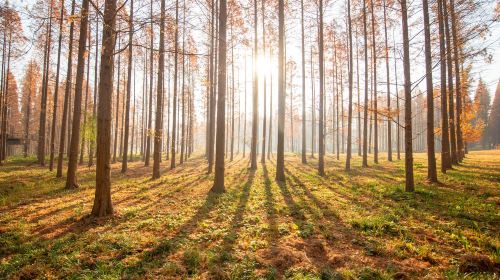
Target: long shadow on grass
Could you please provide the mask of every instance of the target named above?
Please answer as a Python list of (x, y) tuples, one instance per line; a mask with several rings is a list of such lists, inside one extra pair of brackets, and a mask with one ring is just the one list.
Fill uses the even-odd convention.
[[(199, 207), (195, 214), (179, 228), (174, 236), (160, 243), (154, 249), (144, 253), (138, 262), (130, 266), (125, 268), (124, 272), (125, 274), (136, 273), (140, 274), (144, 272), (146, 268), (152, 265), (160, 265), (156, 262), (163, 260), (181, 246), (185, 242), (188, 240), (189, 234), (195, 230), (200, 222), (208, 218), (210, 214), (221, 202), (222, 197), (220, 195), (209, 192), (203, 205)], [(245, 197), (245, 191), (240, 198), (239, 208), (240, 216), (243, 215), (243, 211), (245, 208), (248, 197), (248, 193)], [(248, 192), (251, 184), (247, 184)]]

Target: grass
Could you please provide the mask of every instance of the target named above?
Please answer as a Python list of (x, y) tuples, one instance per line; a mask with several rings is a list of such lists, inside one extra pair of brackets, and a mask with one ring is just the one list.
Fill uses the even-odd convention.
[(404, 161), (387, 162), (383, 157), (380, 164), (362, 168), (360, 158), (354, 157), (352, 171), (343, 171), (344, 162), (326, 156), (326, 177), (317, 176), (315, 159), (308, 158), (308, 164), (300, 164), (300, 156), (288, 154), (286, 158), (286, 183), (278, 183), (274, 180), (275, 162), (271, 159), (254, 171), (249, 169), (248, 160), (239, 156), (226, 167), (226, 193), (219, 195), (209, 194), (214, 175), (207, 175), (205, 160), (201, 157), (194, 157), (174, 170), (163, 169), (160, 180), (150, 180), (151, 170), (138, 161), (132, 162), (128, 174), (119, 174), (119, 163), (112, 165), (114, 216), (99, 221), (88, 218), (92, 205), (95, 175), (94, 169), (82, 166), (78, 173), (80, 188), (75, 190), (63, 190), (65, 180), (55, 178), (55, 173), (33, 164), (34, 159), (13, 158), (0, 168), (0, 278), (14, 279), (59, 278), (86, 279), (135, 279), (150, 278), (185, 279), (399, 279), (404, 278), (491, 279), (499, 276), (490, 273), (460, 272), (461, 257), (468, 255), (485, 256), (498, 265), (500, 261), (500, 151), (480, 151), (469, 154), (463, 163), (439, 178), (440, 184), (429, 184), (425, 182), (426, 159), (424, 154), (415, 154), (416, 193), (404, 193)]

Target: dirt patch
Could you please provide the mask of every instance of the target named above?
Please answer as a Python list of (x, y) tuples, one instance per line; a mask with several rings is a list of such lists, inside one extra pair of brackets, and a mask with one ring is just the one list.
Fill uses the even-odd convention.
[(489, 257), (482, 255), (465, 255), (460, 259), (459, 266), (459, 271), (463, 273), (486, 272), (500, 272), (500, 262), (493, 262)]

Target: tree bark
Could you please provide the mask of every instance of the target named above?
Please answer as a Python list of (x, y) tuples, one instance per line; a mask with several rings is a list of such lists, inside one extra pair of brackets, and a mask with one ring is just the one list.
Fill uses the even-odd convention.
[(72, 128), (68, 164), (68, 170), (66, 184), (66, 188), (74, 188), (78, 187), (76, 178), (78, 154), (78, 150), (80, 138), (81, 105), (82, 101), (82, 92), (85, 63), (85, 54), (87, 46), (86, 43), (87, 39), (88, 25), (89, 0), (83, 0), (81, 10), (81, 18), (78, 54), (76, 78), (73, 114)]
[(58, 50), (57, 58), (56, 75), (56, 79), (54, 91), (53, 112), (52, 124), (50, 144), (50, 157), (49, 170), (52, 171), (54, 165), (55, 143), (56, 126), (57, 114), (58, 102), (59, 82), (60, 62), (61, 58), (62, 36), (62, 31), (64, 16), (64, 0), (62, 0), (61, 3), (60, 18), (59, 27)]
[(352, 145), (352, 108), (353, 74), (353, 63), (352, 40), (352, 33), (351, 10), (351, 1), (349, 0), (347, 1), (348, 21), (348, 33), (349, 55), (348, 84), (349, 90), (348, 113), (347, 149), (346, 162), (346, 170), (350, 170), (351, 153)]
[(215, 173), (214, 184), (210, 191), (216, 193), (221, 193), (225, 192), (224, 179), (225, 164), (224, 162), (225, 138), (224, 140), (225, 132), (225, 119), (226, 87), (226, 61), (227, 45), (226, 47), (227, 4), (227, 0), (220, 0), (219, 15), (219, 19), (218, 23), (219, 27), (218, 42), (219, 49), (218, 68), (218, 82), (217, 117), (216, 149), (215, 154)]
[[(65, 87), (65, 93), (62, 118), (60, 139), (59, 144), (58, 158), (57, 169), (57, 173), (56, 177), (62, 177), (62, 170), (64, 150), (66, 137), (66, 128), (68, 116), (69, 106), (69, 99), (71, 94), (72, 68), (73, 37), (74, 35), (74, 21), (71, 21), (70, 26), (69, 35), (68, 58), (66, 78)], [(71, 14), (73, 17), (75, 10), (75, 0), (72, 0)]]
[(406, 0), (401, 0), (402, 23), (403, 39), (403, 47), (404, 77), (405, 103), (405, 190), (408, 192), (413, 192), (414, 190), (413, 161), (412, 140), (412, 132), (411, 93), (410, 61), (408, 28), (407, 7)]
[(115, 29), (116, 17), (116, 0), (106, 0), (104, 14), (101, 59), (101, 65), (99, 77), (99, 94), (97, 118), (97, 139), (96, 162), (96, 188), (94, 202), (91, 214), (95, 217), (110, 216), (113, 212), (111, 197), (110, 167), (111, 122), (113, 83), (114, 55), (114, 49), (116, 37)]
[(132, 73), (132, 59), (133, 51), (132, 47), (133, 43), (133, 0), (130, 0), (129, 30), (128, 60), (127, 81), (127, 89), (125, 111), (124, 137), (123, 144), (122, 165), (121, 169), (121, 173), (126, 173), (128, 166), (128, 154), (129, 146), (128, 142), (129, 140), (130, 108), (131, 91)]
[(435, 155), (434, 130), (434, 105), (433, 94), (432, 63), (432, 58), (431, 39), (430, 30), (429, 9), (428, 0), (423, 0), (422, 2), (424, 22), (425, 50), (426, 78), (427, 100), (427, 146), (428, 166), (427, 179), (431, 182), (437, 182), (436, 162)]
[(284, 37), (285, 33), (284, 24), (284, 0), (278, 0), (279, 36), (278, 70), (279, 77), (278, 78), (278, 128), (277, 149), (276, 170), (276, 180), (281, 182), (285, 182), (284, 165), (284, 137), (285, 115), (285, 101), (284, 78)]
[[(166, 19), (165, 10), (165, 0), (162, 0), (161, 3), (160, 26), (159, 49), (158, 71), (157, 86), (156, 111), (155, 121), (154, 140), (153, 163), (153, 171), (152, 178), (157, 180), (160, 176), (161, 147), (162, 139), (162, 126), (163, 128), (162, 119), (163, 91), (164, 66), (165, 30), (165, 23)], [(178, 11), (178, 1), (176, 1), (176, 14)], [(174, 166), (175, 164), (175, 154), (172, 154), (172, 158), (174, 159)]]

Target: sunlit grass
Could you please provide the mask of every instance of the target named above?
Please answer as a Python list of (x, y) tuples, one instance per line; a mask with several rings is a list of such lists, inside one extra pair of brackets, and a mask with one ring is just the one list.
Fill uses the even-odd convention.
[(326, 157), (326, 177), (317, 176), (316, 159), (308, 158), (308, 165), (301, 164), (299, 155), (286, 155), (286, 183), (280, 185), (274, 180), (275, 163), (272, 159), (254, 171), (249, 169), (248, 159), (240, 156), (227, 163), (226, 176), (227, 192), (219, 196), (208, 193), (214, 175), (206, 175), (206, 161), (198, 155), (174, 170), (167, 170), (167, 164), (163, 162), (162, 177), (154, 182), (150, 178), (151, 170), (138, 161), (132, 162), (128, 174), (119, 174), (119, 162), (113, 165), (113, 201), (116, 214), (112, 217), (96, 221), (88, 218), (94, 193), (94, 169), (82, 166), (78, 174), (81, 187), (75, 190), (63, 190), (65, 179), (55, 179), (55, 173), (33, 164), (34, 159), (15, 158), (0, 168), (0, 278), (155, 278), (272, 279), (281, 278), (306, 279), (388, 279), (392, 277), (439, 278), (495, 277), (487, 274), (463, 274), (458, 271), (461, 256), (471, 254), (486, 256), (496, 262), (500, 261), (499, 224), (500, 151), (471, 152), (463, 163), (445, 175), (439, 174), (440, 184), (429, 184), (425, 182), (426, 164), (425, 154), (415, 154), (416, 193), (404, 193), (404, 161), (387, 162), (382, 156), (380, 164), (362, 168), (360, 159), (355, 155), (352, 170), (345, 173), (343, 157), (339, 162), (332, 156)]

